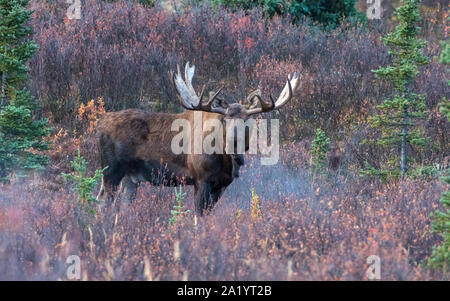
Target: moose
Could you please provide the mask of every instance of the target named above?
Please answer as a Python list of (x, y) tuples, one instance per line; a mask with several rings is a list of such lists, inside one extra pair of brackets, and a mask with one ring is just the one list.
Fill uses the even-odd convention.
[[(195, 212), (200, 216), (211, 210), (226, 189), (239, 174), (239, 169), (244, 163), (242, 154), (230, 154), (225, 152), (208, 154), (189, 153), (185, 154), (174, 154), (171, 148), (171, 142), (175, 134), (170, 128), (175, 119), (184, 119), (193, 124), (195, 111), (201, 111), (202, 122), (211, 119), (216, 119), (223, 123), (228, 119), (241, 119), (246, 120), (253, 115), (278, 109), (290, 100), (299, 83), (299, 78), (297, 74), (289, 75), (285, 86), (276, 101), (271, 96), (269, 101), (263, 100), (259, 88), (248, 95), (246, 104), (235, 103), (229, 104), (217, 97), (223, 87), (210, 94), (209, 100), (203, 101), (204, 86), (200, 95), (196, 93), (192, 83), (195, 67), (186, 62), (184, 80), (177, 65), (177, 74), (169, 73), (182, 106), (186, 109), (183, 113), (176, 114), (166, 113), (158, 113), (134, 109), (128, 109), (104, 114), (97, 124), (96, 130), (97, 134), (101, 166), (106, 169), (103, 176), (100, 190), (97, 198), (105, 200), (109, 204), (115, 201), (115, 194), (119, 189), (130, 200), (135, 197), (136, 190), (140, 182), (146, 181), (153, 185), (176, 186), (181, 184), (194, 186), (195, 196)], [(245, 151), (248, 151), (248, 132), (245, 131)]]

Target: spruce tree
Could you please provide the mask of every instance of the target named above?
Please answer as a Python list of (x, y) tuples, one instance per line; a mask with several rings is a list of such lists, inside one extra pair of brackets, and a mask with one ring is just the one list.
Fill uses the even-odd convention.
[(312, 142), (311, 153), (311, 166), (315, 175), (316, 171), (322, 171), (325, 166), (326, 161), (327, 157), (327, 153), (330, 149), (330, 138), (327, 137), (325, 133), (322, 129), (318, 128), (316, 131), (316, 136)]
[[(432, 256), (430, 258), (428, 262), (429, 266), (433, 268), (440, 268), (448, 276), (450, 273), (450, 204), (450, 191), (448, 190), (443, 193), (440, 201), (444, 207), (444, 211), (437, 210), (432, 216), (432, 229), (434, 233), (439, 233), (443, 238), (443, 244), (433, 248)], [(440, 60), (441, 64), (450, 65), (450, 43), (444, 41), (442, 44), (444, 48), (441, 54)], [(447, 118), (450, 122), (450, 102), (446, 99), (440, 104), (441, 112), (446, 115)], [(448, 172), (446, 176), (442, 177), (442, 181), (447, 184), (450, 184), (450, 175)], [(450, 86), (450, 81), (448, 83)]]
[(425, 104), (425, 95), (416, 94), (410, 91), (411, 84), (419, 73), (419, 67), (428, 64), (428, 58), (421, 54), (421, 50), (427, 43), (417, 37), (420, 29), (416, 24), (421, 20), (419, 8), (419, 0), (401, 0), (405, 4), (395, 10), (399, 21), (394, 31), (388, 34), (383, 40), (385, 46), (389, 47), (389, 54), (393, 57), (392, 65), (373, 70), (377, 78), (389, 80), (395, 85), (395, 95), (390, 99), (385, 100), (381, 105), (377, 106), (380, 112), (369, 120), (371, 127), (381, 130), (381, 137), (375, 142), (380, 146), (399, 152), (399, 156), (391, 157), (388, 164), (379, 169), (368, 166), (363, 173), (381, 175), (385, 178), (392, 177), (405, 176), (408, 170), (408, 147), (421, 146), (425, 145), (425, 139), (418, 127), (420, 121), (427, 118), (427, 112)]
[[(450, 42), (443, 42), (440, 44), (444, 47), (443, 48), (440, 58), (440, 62), (445, 65), (450, 65)], [(450, 102), (448, 99), (444, 99), (440, 104), (440, 110), (450, 121)], [(447, 83), (450, 87), (450, 80), (448, 80)], [(450, 22), (450, 17), (448, 19)]]
[(47, 161), (47, 157), (39, 153), (48, 149), (48, 143), (42, 140), (49, 132), (47, 119), (33, 119), (33, 113), (37, 108), (37, 104), (26, 88), (25, 85), (28, 78), (28, 68), (25, 63), (37, 52), (38, 46), (29, 38), (33, 31), (26, 24), (30, 18), (32, 12), (27, 10), (29, 0), (0, 0), (0, 70), (1, 78), (0, 111), (0, 181), (8, 181), (13, 172), (20, 174), (27, 170), (41, 168)]

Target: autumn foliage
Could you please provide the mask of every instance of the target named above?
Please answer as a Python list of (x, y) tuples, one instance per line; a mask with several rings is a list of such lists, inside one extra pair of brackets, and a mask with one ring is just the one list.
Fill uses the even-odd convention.
[[(66, 16), (67, 1), (32, 1), (34, 40), (41, 47), (31, 61), (29, 89), (41, 107), (39, 114), (49, 119), (54, 131), (47, 139), (52, 142), (52, 149), (47, 151), (51, 163), (43, 173), (8, 185), (0, 183), (0, 280), (66, 280), (66, 257), (77, 254), (81, 259), (81, 280), (366, 280), (367, 258), (374, 254), (381, 258), (381, 280), (445, 280), (441, 273), (425, 267), (433, 247), (443, 240), (431, 231), (430, 213), (442, 209), (439, 199), (446, 186), (439, 179), (439, 172), (449, 167), (450, 125), (437, 106), (447, 91), (446, 68), (435, 59), (423, 68), (412, 89), (427, 95), (426, 102), (429, 117), (423, 125), (423, 131), (432, 143), (410, 153), (413, 166), (434, 166), (437, 173), (387, 183), (358, 176), (366, 162), (376, 167), (386, 158), (384, 154), (360, 143), (373, 135), (367, 121), (378, 105), (395, 91), (392, 83), (375, 80), (372, 70), (392, 62), (380, 38), (388, 30), (381, 24), (351, 27), (343, 24), (329, 33), (305, 23), (294, 24), (281, 16), (263, 20), (263, 12), (191, 7), (175, 12), (157, 6), (150, 8), (133, 2), (93, 0), (83, 7), (81, 20), (69, 20)], [(105, 112), (131, 108), (170, 112), (182, 111), (167, 72), (189, 60), (197, 66), (194, 86), (198, 89), (205, 83), (207, 92), (223, 85), (225, 101), (243, 101), (249, 90), (260, 87), (264, 96), (278, 95), (288, 73), (299, 71), (302, 80), (295, 98), (278, 112), (266, 113), (263, 118), (280, 118), (280, 162), (273, 166), (261, 166), (257, 156), (247, 155), (239, 177), (232, 183), (209, 216), (198, 218), (193, 214), (193, 192), (191, 187), (182, 187), (183, 197), (176, 196), (173, 189), (143, 184), (139, 187), (136, 200), (130, 204), (123, 203), (111, 229), (104, 229), (107, 218), (101, 204), (82, 227), (78, 222), (76, 209), (78, 196), (60, 174), (69, 172), (78, 148), (87, 165), (86, 175), (90, 176), (99, 167), (94, 136), (96, 122)], [(440, 55), (440, 41), (449, 34), (442, 19), (424, 19), (422, 37), (429, 42), (424, 53), (431, 58)], [(321, 128), (329, 139), (329, 153), (321, 159), (323, 172), (311, 177), (312, 143), (317, 128)]]
[[(372, 147), (361, 147), (360, 142), (372, 135), (367, 123), (368, 118), (382, 101), (392, 95), (394, 88), (390, 83), (378, 81), (371, 70), (390, 64), (390, 58), (380, 38), (387, 29), (383, 25), (347, 27), (347, 23), (328, 33), (307, 24), (294, 25), (287, 19), (280, 17), (264, 20), (262, 11), (255, 10), (245, 13), (239, 10), (232, 12), (222, 9), (189, 7), (176, 13), (159, 7), (147, 8), (138, 4), (120, 1), (112, 2), (98, 0), (83, 8), (83, 17), (79, 20), (69, 20), (66, 16), (66, 5), (64, 1), (55, 1), (48, 4), (44, 1), (34, 1), (32, 7), (35, 11), (33, 15), (34, 40), (41, 46), (31, 63), (30, 91), (39, 100), (43, 113), (57, 125), (67, 130), (79, 129), (76, 116), (81, 105), (101, 96), (106, 110), (116, 110), (133, 107), (158, 111), (182, 111), (167, 72), (188, 61), (198, 66), (194, 85), (198, 90), (205, 83), (206, 91), (215, 90), (222, 85), (226, 86), (223, 93), (227, 101), (243, 101), (250, 89), (260, 87), (264, 96), (277, 95), (288, 74), (298, 70), (302, 76), (296, 99), (279, 112), (268, 113), (266, 117), (280, 118), (282, 138), (287, 142), (313, 137), (318, 127), (322, 128), (332, 139), (342, 141), (352, 157), (351, 164), (354, 172), (364, 168), (367, 156), (370, 165), (376, 167), (385, 159), (383, 153)], [(450, 148), (449, 123), (436, 107), (446, 92), (446, 68), (435, 59), (428, 64), (410, 89), (427, 95), (426, 104), (430, 117), (424, 126), (425, 135), (435, 142), (410, 154), (417, 164), (430, 164), (449, 156), (442, 150)], [(440, 41), (448, 34), (444, 19), (434, 16), (427, 20), (421, 34), (428, 42), (426, 53), (429, 57), (440, 56)]]
[[(439, 180), (404, 181), (386, 186), (336, 175), (332, 181), (309, 181), (307, 174), (290, 172), (284, 165), (272, 169), (257, 165), (258, 160), (251, 160), (242, 172), (245, 176), (231, 186), (210, 215), (196, 219), (192, 213), (170, 226), (171, 211), (176, 203), (173, 188), (161, 188), (144, 185), (139, 188), (137, 200), (130, 205), (122, 207), (114, 230), (110, 233), (104, 231), (104, 216), (102, 212), (84, 229), (77, 226), (74, 215), (77, 196), (67, 188), (52, 190), (40, 181), (20, 187), (2, 186), (2, 201), (0, 209), (0, 261), (0, 279), (65, 279), (66, 258), (73, 254), (80, 256), (82, 264), (82, 279), (97, 280), (250, 280), (366, 280), (367, 256), (378, 255), (382, 261), (382, 280), (412, 280), (441, 279), (421, 265), (428, 257), (434, 244), (439, 242), (438, 236), (431, 233), (429, 214), (437, 208), (443, 185)], [(193, 194), (190, 188), (186, 188), (185, 206), (193, 213)]]

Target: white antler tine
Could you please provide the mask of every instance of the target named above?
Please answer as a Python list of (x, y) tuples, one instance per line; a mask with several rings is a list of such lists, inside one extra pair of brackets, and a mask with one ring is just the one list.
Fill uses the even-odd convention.
[(179, 64), (177, 64), (177, 77), (181, 77), (181, 73)]
[(192, 82), (193, 77), (195, 72), (195, 65), (190, 66), (190, 64), (191, 63), (187, 62), (185, 70), (185, 79), (187, 83), (187, 84)]
[(195, 72), (195, 66), (193, 65), (191, 66), (189, 61), (187, 61), (185, 66), (184, 75), (184, 80), (181, 73), (179, 64), (177, 68), (178, 73), (174, 81), (177, 92), (180, 97), (180, 101), (183, 107), (189, 110), (195, 110), (209, 112), (218, 113), (223, 115), (226, 113), (224, 108), (211, 108), (210, 104), (221, 90), (222, 88), (219, 89), (211, 100), (205, 106), (200, 102), (204, 92), (204, 87), (199, 98), (192, 84), (192, 80)]
[(290, 92), (289, 91), (290, 80), (288, 77), (288, 80), (287, 80), (285, 85), (281, 93), (280, 94), (280, 98), (285, 98), (286, 94)]
[(300, 80), (300, 74), (296, 72), (295, 71), (295, 76), (293, 80), (293, 86), (292, 84), (293, 91), (295, 91), (299, 84)]
[(185, 72), (184, 77), (186, 84), (188, 83), (188, 76), (189, 64), (190, 64), (188, 60), (187, 63), (186, 63), (184, 72), (184, 74)]

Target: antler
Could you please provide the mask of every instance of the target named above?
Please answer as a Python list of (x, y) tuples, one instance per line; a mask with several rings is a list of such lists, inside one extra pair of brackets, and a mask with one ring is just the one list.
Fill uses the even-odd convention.
[(217, 113), (225, 115), (226, 109), (222, 107), (213, 107), (212, 104), (215, 98), (216, 98), (223, 88), (223, 86), (216, 92), (210, 96), (209, 100), (205, 103), (202, 102), (205, 86), (203, 86), (200, 96), (197, 95), (193, 87), (192, 83), (192, 79), (194, 75), (195, 70), (195, 66), (190, 66), (188, 61), (185, 68), (185, 76), (184, 81), (181, 74), (179, 65), (177, 65), (177, 73), (175, 77), (172, 71), (170, 74), (176, 89), (180, 97), (180, 100), (183, 107), (189, 110), (199, 110), (201, 111)]
[[(188, 61), (185, 68), (184, 80), (182, 76), (179, 65), (177, 65), (177, 74), (174, 76), (173, 72), (169, 72), (171, 78), (180, 97), (180, 100), (183, 107), (189, 110), (197, 110), (222, 114), (222, 115), (226, 115), (227, 110), (222, 106), (211, 106), (223, 88), (223, 85), (216, 93), (211, 93), (209, 99), (204, 103), (202, 102), (205, 86), (203, 86), (200, 96), (197, 95), (192, 84), (192, 80), (195, 70), (195, 65), (191, 66)], [(259, 89), (252, 92), (246, 99), (249, 101), (254, 103), (251, 107), (246, 109), (244, 107), (245, 112), (248, 116), (277, 109), (281, 107), (291, 99), (299, 83), (299, 75), (295, 72), (293, 76), (289, 75), (287, 82), (276, 101), (275, 102), (270, 94), (270, 102), (263, 100)], [(258, 102), (254, 102), (255, 98)]]
[(247, 114), (250, 115), (266, 112), (280, 108), (290, 100), (299, 83), (299, 77), (296, 71), (292, 77), (289, 73), (287, 82), (280, 95), (276, 101), (272, 98), (272, 95), (270, 95), (270, 102), (265, 101), (262, 99), (260, 89), (256, 90), (249, 95), (247, 99), (251, 101), (255, 98), (259, 101), (260, 107), (253, 108), (247, 109)]

